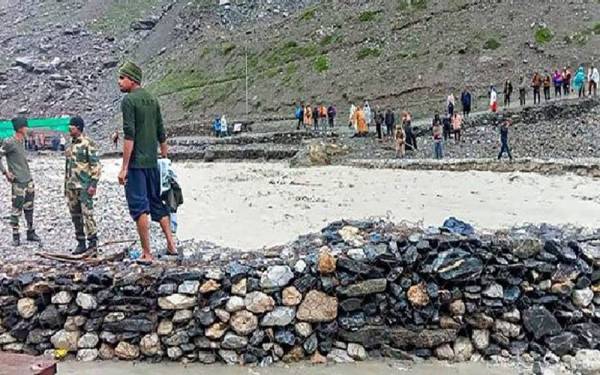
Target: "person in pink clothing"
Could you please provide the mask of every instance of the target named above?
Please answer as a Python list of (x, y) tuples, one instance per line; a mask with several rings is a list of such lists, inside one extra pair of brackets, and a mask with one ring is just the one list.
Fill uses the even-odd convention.
[(455, 112), (452, 118), (452, 126), (454, 134), (455, 142), (459, 143), (461, 139), (461, 133), (463, 118), (458, 112)]

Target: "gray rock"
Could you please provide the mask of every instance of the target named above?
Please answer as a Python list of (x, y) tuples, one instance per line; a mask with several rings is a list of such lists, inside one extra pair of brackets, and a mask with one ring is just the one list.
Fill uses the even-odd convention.
[(212, 364), (216, 362), (216, 356), (214, 352), (210, 352), (200, 351), (198, 353), (198, 361), (204, 364)]
[(173, 324), (171, 320), (167, 319), (163, 319), (159, 324), (157, 330), (158, 335), (163, 336), (170, 335), (173, 330)]
[(454, 359), (454, 351), (450, 345), (451, 344), (445, 344), (441, 346), (440, 346), (435, 349), (434, 354), (438, 359), (450, 361)]
[(99, 340), (98, 336), (94, 333), (92, 333), (88, 332), (79, 338), (78, 343), (78, 347), (81, 349), (95, 349), (99, 342)]
[(584, 288), (586, 289), (578, 289), (573, 291), (572, 294), (572, 300), (574, 305), (580, 307), (586, 307), (590, 305), (594, 297), (594, 295), (593, 291), (589, 288)]
[(24, 319), (28, 319), (35, 315), (37, 311), (37, 306), (34, 299), (30, 298), (22, 298), (18, 300), (17, 307), (18, 312), (20, 316)]
[(14, 343), (18, 340), (9, 333), (2, 333), (4, 334), (0, 334), (0, 345), (5, 345), (9, 344)]
[(305, 261), (301, 259), (299, 261), (298, 260), (294, 266), (295, 273), (296, 272), (300, 274), (304, 273), (307, 267), (307, 265)]
[(486, 330), (482, 330), (474, 329), (472, 335), (472, 341), (474, 346), (477, 350), (482, 351), (488, 348), (490, 344), (490, 332)]
[(275, 305), (275, 301), (269, 296), (264, 293), (260, 292), (253, 292), (247, 294), (244, 300), (244, 302), (246, 309), (254, 313), (261, 314), (273, 310)]
[(229, 333), (226, 333), (220, 346), (224, 349), (239, 349), (243, 348), (248, 345), (248, 341), (247, 337), (239, 336), (231, 332), (227, 332)]
[(455, 342), (453, 348), (455, 355), (455, 360), (460, 362), (469, 361), (473, 353), (473, 346), (471, 342), (468, 338), (464, 337), (458, 337)]
[(218, 353), (219, 357), (221, 357), (226, 364), (231, 365), (239, 364), (240, 360), (239, 356), (235, 351), (231, 350), (219, 350)]
[(355, 248), (357, 249), (350, 249), (347, 254), (351, 259), (358, 261), (362, 261), (366, 260), (366, 256), (364, 250), (360, 248)]
[(261, 321), (261, 325), (269, 327), (276, 326), (282, 327), (287, 325), (291, 323), (295, 316), (295, 309), (291, 307), (276, 307), (274, 310), (266, 314)]
[(172, 322), (178, 324), (176, 323), (181, 323), (189, 321), (192, 319), (192, 312), (193, 311), (185, 309), (187, 310), (177, 310), (174, 315), (172, 319)]
[(519, 336), (521, 329), (520, 325), (515, 324), (511, 323), (501, 320), (496, 320), (495, 323), (495, 331), (500, 333), (509, 338), (516, 338)]
[(51, 301), (52, 304), (69, 304), (72, 300), (72, 294), (66, 291), (61, 291), (52, 296)]
[(186, 309), (194, 307), (197, 303), (197, 298), (180, 294), (174, 294), (164, 297), (158, 297), (158, 304), (161, 309), (170, 310), (175, 310)]
[(158, 354), (161, 350), (161, 346), (159, 337), (157, 333), (154, 333), (143, 336), (140, 342), (140, 352), (146, 356), (154, 356)]
[(591, 375), (600, 373), (600, 350), (594, 350), (584, 349), (577, 352), (574, 359), (571, 363), (571, 367), (575, 372), (579, 372), (583, 375)]
[(366, 360), (368, 357), (367, 353), (364, 347), (361, 345), (354, 343), (349, 343), (347, 348), (347, 352), (349, 356), (355, 360), (362, 361)]
[(198, 292), (200, 286), (200, 282), (197, 280), (187, 280), (178, 286), (178, 293), (182, 294), (191, 295), (196, 295)]
[(76, 357), (78, 361), (87, 362), (95, 361), (98, 357), (100, 352), (96, 349), (80, 349), (77, 353), (77, 357)]
[(82, 309), (87, 310), (95, 310), (97, 307), (97, 303), (95, 297), (89, 294), (88, 294), (80, 292), (77, 294), (76, 301), (77, 305), (81, 307)]
[(244, 299), (238, 296), (234, 296), (230, 297), (226, 304), (226, 310), (231, 313), (236, 312), (242, 310), (245, 306)]
[(311, 335), (313, 331), (310, 323), (304, 322), (300, 322), (295, 324), (295, 330), (298, 335), (305, 338)]
[(183, 354), (183, 352), (181, 348), (177, 347), (168, 347), (167, 350), (167, 356), (172, 360), (176, 360), (180, 358)]
[(354, 359), (349, 355), (347, 351), (342, 349), (334, 348), (328, 353), (327, 358), (328, 359), (336, 363), (350, 363), (354, 362)]
[(504, 292), (503, 288), (500, 284), (496, 283), (492, 283), (482, 292), (483, 296), (490, 298), (497, 299), (503, 298), (504, 294)]
[(343, 287), (338, 288), (338, 293), (339, 293), (348, 297), (353, 297), (367, 295), (376, 293), (380, 293), (385, 291), (387, 286), (387, 279), (371, 279)]
[(262, 276), (260, 281), (260, 285), (263, 290), (278, 290), (288, 285), (289, 282), (293, 279), (294, 275), (290, 268), (287, 266), (278, 265), (274, 266), (270, 266), (267, 270)]
[(80, 337), (80, 333), (77, 331), (72, 331), (60, 330), (52, 336), (50, 341), (53, 345), (55, 349), (62, 349), (66, 350), (70, 352), (77, 352), (78, 341)]

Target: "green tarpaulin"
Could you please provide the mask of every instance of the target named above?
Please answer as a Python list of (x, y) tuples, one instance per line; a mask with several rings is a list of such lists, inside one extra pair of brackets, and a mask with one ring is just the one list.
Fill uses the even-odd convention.
[[(70, 117), (62, 117), (60, 118), (30, 119), (28, 119), (28, 124), (30, 129), (44, 129), (61, 132), (68, 132)], [(4, 120), (0, 122), (0, 139), (5, 139), (10, 137), (14, 135), (14, 132), (11, 120)]]

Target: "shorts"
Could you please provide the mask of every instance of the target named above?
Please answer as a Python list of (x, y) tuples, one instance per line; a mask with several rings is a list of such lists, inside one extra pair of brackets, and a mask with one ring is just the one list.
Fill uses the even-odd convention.
[(127, 181), (125, 185), (125, 192), (130, 214), (134, 221), (137, 221), (142, 214), (150, 214), (152, 220), (158, 222), (164, 217), (169, 215), (168, 209), (160, 197), (160, 173), (158, 168), (130, 168), (128, 171)]

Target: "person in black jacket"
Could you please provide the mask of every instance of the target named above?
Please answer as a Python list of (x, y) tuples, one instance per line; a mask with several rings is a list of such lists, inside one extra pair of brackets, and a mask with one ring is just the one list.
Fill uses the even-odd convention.
[(505, 82), (504, 87), (503, 93), (504, 95), (504, 106), (505, 108), (510, 107), (511, 100), (511, 96), (513, 91), (513, 87), (511, 81), (507, 79)]
[(394, 131), (395, 120), (395, 116), (393, 112), (388, 108), (386, 111), (384, 120), (386, 127), (386, 135), (388, 136), (392, 136)]
[(382, 138), (382, 126), (384, 122), (384, 115), (382, 111), (378, 108), (377, 107), (376, 112), (374, 117), (375, 121), (377, 134), (378, 139), (381, 140)]

